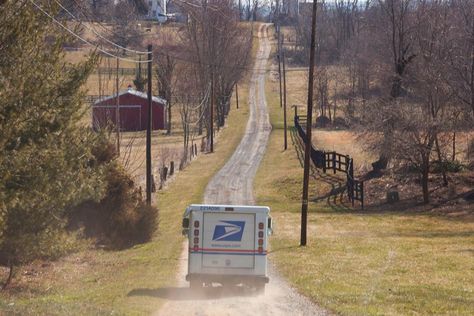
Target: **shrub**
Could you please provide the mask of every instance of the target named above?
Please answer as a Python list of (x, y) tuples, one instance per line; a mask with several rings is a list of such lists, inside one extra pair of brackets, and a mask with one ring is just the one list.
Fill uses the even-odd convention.
[(316, 118), (315, 122), (314, 127), (320, 128), (324, 128), (330, 125), (331, 123), (330, 119), (326, 116), (320, 116)]
[(127, 247), (150, 240), (157, 227), (158, 212), (156, 208), (147, 206), (143, 201), (142, 197), (141, 190), (135, 186), (134, 182), (121, 166), (115, 163), (110, 165), (105, 177), (107, 184), (107, 188), (105, 196), (100, 202), (89, 201), (82, 204), (71, 212), (70, 223), (70, 228), (77, 228), (83, 225), (86, 236), (98, 238), (98, 242), (107, 244), (110, 248), (123, 248)]
[(434, 173), (448, 172), (452, 172), (454, 173), (462, 171), (463, 167), (463, 165), (458, 161), (451, 161), (445, 160), (440, 162), (438, 161), (433, 163), (431, 172)]

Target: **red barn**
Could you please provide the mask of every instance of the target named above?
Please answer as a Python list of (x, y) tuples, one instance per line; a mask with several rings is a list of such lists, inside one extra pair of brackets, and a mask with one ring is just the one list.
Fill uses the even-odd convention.
[[(120, 127), (121, 131), (135, 131), (146, 130), (147, 126), (148, 110), (148, 101), (147, 94), (130, 88), (119, 93), (119, 105)], [(99, 129), (107, 126), (116, 124), (117, 95), (113, 95), (98, 100), (93, 104), (92, 111), (93, 129)], [(167, 125), (166, 118), (166, 100), (159, 97), (152, 97), (152, 130), (165, 129)]]

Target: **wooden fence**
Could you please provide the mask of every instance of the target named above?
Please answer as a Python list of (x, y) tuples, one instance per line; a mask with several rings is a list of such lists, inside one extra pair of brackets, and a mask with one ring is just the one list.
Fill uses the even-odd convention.
[[(353, 206), (355, 201), (360, 201), (362, 209), (364, 206), (364, 185), (363, 181), (354, 179), (353, 159), (348, 155), (344, 155), (333, 151), (329, 152), (315, 149), (312, 143), (311, 145), (311, 159), (316, 168), (322, 169), (325, 174), (328, 170), (332, 170), (334, 174), (338, 171), (345, 173), (347, 177), (346, 186), (349, 199)], [(306, 125), (306, 119), (302, 117), (296, 116), (294, 118), (294, 123), (299, 135), (305, 144), (308, 140), (306, 133), (302, 126)]]

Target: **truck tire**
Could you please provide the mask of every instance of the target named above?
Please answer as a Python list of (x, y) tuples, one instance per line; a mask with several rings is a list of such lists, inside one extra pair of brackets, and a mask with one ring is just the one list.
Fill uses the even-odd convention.
[(202, 281), (198, 280), (190, 280), (190, 289), (193, 290), (198, 290), (202, 288)]

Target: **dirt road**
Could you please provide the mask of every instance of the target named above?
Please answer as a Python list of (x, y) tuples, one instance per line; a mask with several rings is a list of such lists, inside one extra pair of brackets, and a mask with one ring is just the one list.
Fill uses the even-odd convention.
[[(223, 315), (327, 315), (324, 311), (300, 295), (275, 273), (274, 269), (270, 264), (269, 269), (270, 284), (268, 284), (264, 295), (254, 296), (253, 292), (241, 287), (229, 288), (204, 288), (202, 292), (197, 293), (190, 291), (189, 286), (185, 279), (187, 268), (187, 252), (185, 247), (183, 251), (178, 279), (180, 280), (179, 287), (164, 289), (161, 296), (168, 300), (164, 307), (159, 311), (157, 315)], [(210, 182), (206, 189), (204, 202), (214, 204), (254, 204), (253, 189), (253, 182), (257, 169), (264, 154), (271, 128), (266, 104), (264, 84), (265, 80), (265, 72), (254, 70), (251, 81), (249, 97), (250, 115), (245, 134), (241, 142), (232, 157)], [(265, 69), (271, 48), (266, 25), (262, 25), (259, 31), (260, 45), (254, 69)]]

